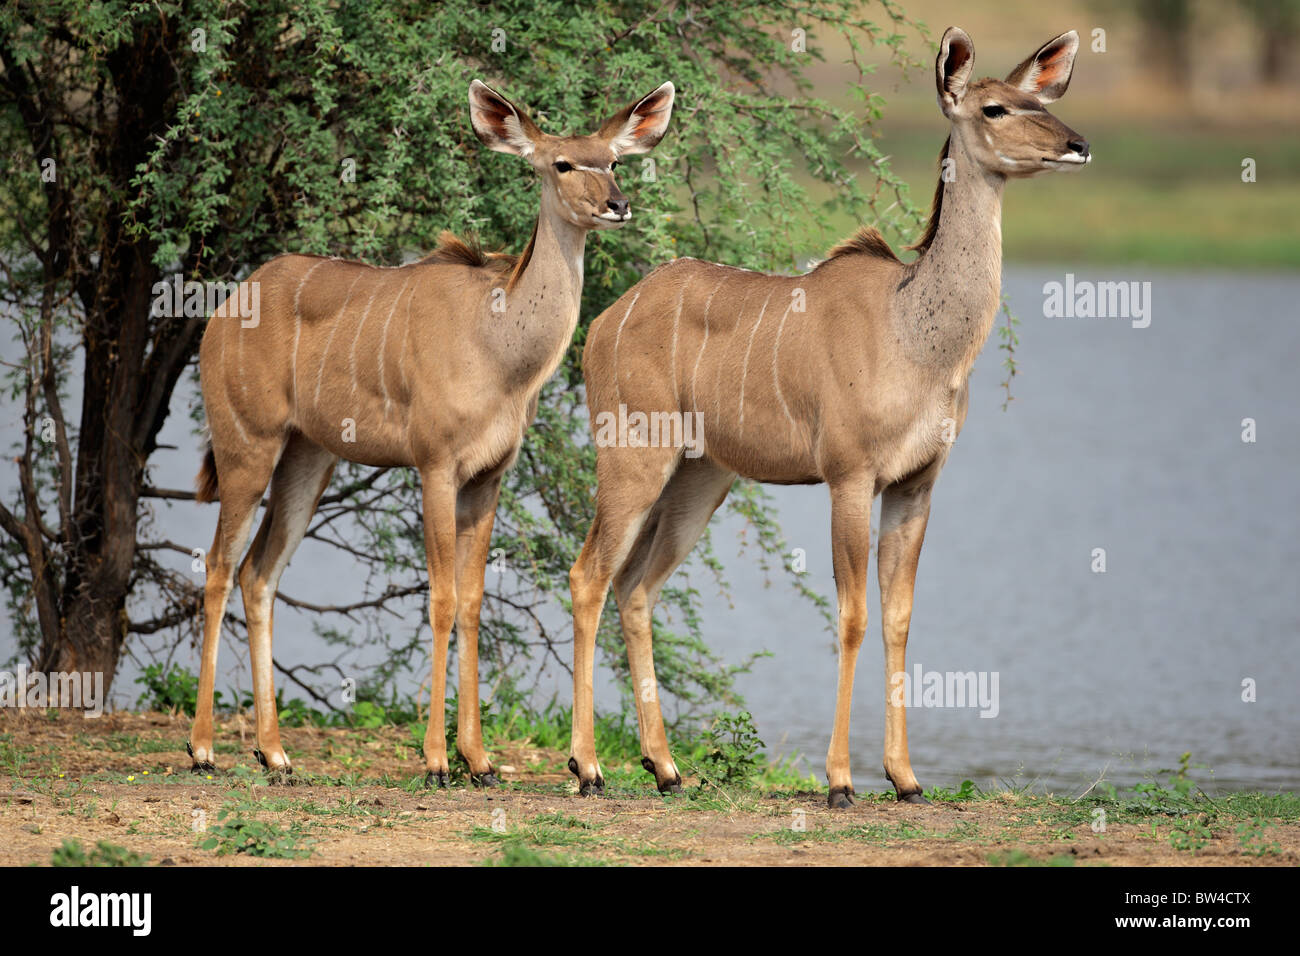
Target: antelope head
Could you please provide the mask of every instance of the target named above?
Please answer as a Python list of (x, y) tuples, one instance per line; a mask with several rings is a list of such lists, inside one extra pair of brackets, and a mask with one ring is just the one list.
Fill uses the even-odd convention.
[(971, 38), (959, 28), (951, 27), (944, 33), (936, 63), (936, 79), (940, 109), (953, 125), (953, 136), (960, 139), (970, 154), (985, 170), (1010, 177), (1027, 177), (1051, 170), (1077, 170), (1092, 161), (1088, 142), (1046, 110), (1045, 105), (1056, 101), (1068, 88), (1079, 41), (1076, 31), (1069, 31), (1051, 40), (1011, 71), (1003, 82), (989, 77), (971, 82), (974, 54)]
[(524, 111), (478, 80), (472, 81), (469, 92), (471, 119), (476, 136), (491, 149), (521, 156), (538, 172), (542, 182), (542, 205), (581, 229), (614, 228), (631, 219), (630, 202), (615, 182), (615, 170), (622, 156), (646, 153), (663, 138), (671, 113), (675, 92), (672, 82), (665, 83), (646, 96), (633, 102), (607, 119), (596, 134), (581, 136), (556, 136), (543, 133)]

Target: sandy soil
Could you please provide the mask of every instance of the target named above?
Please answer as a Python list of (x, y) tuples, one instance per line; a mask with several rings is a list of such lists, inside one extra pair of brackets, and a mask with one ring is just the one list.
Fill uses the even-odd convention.
[[(1138, 824), (1114, 823), (1098, 834), (1068, 801), (1002, 794), (993, 798), (917, 807), (865, 794), (851, 810), (830, 812), (823, 793), (735, 795), (689, 787), (687, 796), (666, 800), (655, 795), (648, 774), (638, 783), (612, 787), (604, 799), (578, 799), (562, 755), (522, 743), (496, 748), (505, 786), (484, 792), (462, 782), (438, 792), (413, 786), (422, 764), (404, 732), (390, 727), (369, 731), (284, 728), (284, 739), (300, 780), (294, 785), (264, 786), (252, 756), (252, 726), (236, 716), (218, 729), (221, 771), (209, 778), (192, 775), (184, 748), (189, 719), (165, 714), (111, 714), (95, 720), (0, 711), (0, 865), (48, 864), (64, 838), (78, 838), (87, 849), (104, 840), (165, 865), (471, 865), (487, 862), (595, 862), (649, 865), (984, 865), (1011, 862), (1128, 865), (1300, 865), (1300, 821), (1276, 821), (1266, 837), (1277, 849), (1261, 857), (1244, 853), (1233, 821), (1209, 820), (1205, 845), (1191, 852), (1171, 846), (1172, 816)], [(293, 834), (293, 846), (310, 854), (302, 859), (277, 859), (201, 848), (224, 808), (247, 820), (268, 821)]]

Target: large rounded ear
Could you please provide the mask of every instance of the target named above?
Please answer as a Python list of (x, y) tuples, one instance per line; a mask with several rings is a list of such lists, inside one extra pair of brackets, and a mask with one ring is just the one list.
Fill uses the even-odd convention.
[(542, 135), (540, 130), (525, 113), (487, 85), (476, 79), (471, 82), (469, 90), (470, 117), (474, 131), (480, 140), (492, 150), (510, 153), (529, 159)]
[(946, 116), (958, 105), (964, 97), (973, 68), (974, 56), (973, 42), (964, 31), (956, 27), (950, 27), (944, 32), (936, 62), (936, 83), (940, 108)]
[(1015, 68), (1007, 77), (1006, 82), (1034, 96), (1044, 104), (1053, 102), (1065, 93), (1068, 87), (1079, 42), (1077, 33), (1071, 30), (1046, 43), (1035, 53)]
[(602, 126), (597, 135), (604, 138), (616, 156), (645, 153), (655, 146), (664, 136), (670, 118), (675, 97), (675, 86), (670, 82), (665, 82), (653, 92), (639, 100), (632, 103), (612, 116)]

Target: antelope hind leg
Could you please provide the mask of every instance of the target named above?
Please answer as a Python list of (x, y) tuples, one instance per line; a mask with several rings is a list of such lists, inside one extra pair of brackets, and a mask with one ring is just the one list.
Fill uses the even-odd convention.
[(652, 612), (663, 585), (692, 550), (714, 512), (726, 498), (736, 475), (702, 459), (684, 459), (661, 495), (632, 552), (613, 582), (628, 656), (640, 732), (643, 767), (655, 776), (657, 789), (664, 793), (681, 792), (681, 780), (665, 733), (654, 666), (652, 639)]
[(269, 507), (249, 552), (240, 568), (239, 578), (248, 623), (257, 731), (257, 759), (270, 774), (285, 779), (293, 770), (281, 742), (274, 685), (272, 649), (274, 604), (280, 578), (307, 530), (318, 503), (332, 475), (337, 458), (298, 433), (290, 436), (271, 481)]
[(882, 494), (881, 527), (878, 562), (878, 574), (882, 603), (882, 633), (884, 645), (886, 688), (886, 723), (884, 753), (885, 776), (894, 787), (899, 801), (920, 804), (928, 804), (911, 766), (907, 743), (906, 702), (894, 693), (894, 675), (905, 673), (905, 655), (913, 603), (915, 576), (928, 519), (932, 481), (889, 487)]

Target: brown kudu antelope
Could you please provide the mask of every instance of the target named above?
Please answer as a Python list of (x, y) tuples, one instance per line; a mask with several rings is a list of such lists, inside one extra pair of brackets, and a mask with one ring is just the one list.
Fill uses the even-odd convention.
[(435, 253), (406, 267), (386, 268), (318, 256), (286, 255), (269, 261), (245, 281), (260, 284), (260, 312), (255, 325), (219, 308), (206, 329), (200, 352), (201, 384), (212, 440), (199, 477), (200, 501), (221, 498), (215, 541), (207, 557), (204, 638), (198, 704), (189, 746), (196, 771), (213, 767), (213, 690), (221, 624), (236, 568), (264, 490), (271, 485), (268, 509), (239, 574), (250, 640), (259, 760), (271, 771), (291, 770), (279, 736), (271, 657), (273, 604), (281, 574), (302, 538), (339, 457), (373, 466), (415, 466), (420, 475), (433, 637), (431, 707), (424, 748), (428, 784), (448, 782), (444, 703), (449, 635), (456, 624), (459, 662), (458, 747), (476, 784), (498, 782), (482, 742), (479, 712), (477, 635), (486, 561), (502, 473), (514, 462), (543, 386), (562, 360), (578, 321), (587, 231), (618, 226), (630, 219), (629, 201), (616, 185), (613, 170), (620, 156), (646, 152), (663, 137), (674, 101), (674, 86), (666, 83), (610, 117), (594, 136), (554, 136), (543, 133), (525, 113), (476, 79), (468, 89), (472, 127), (486, 147), (523, 157), (541, 179), (540, 213), (522, 256), (489, 255), (445, 232)]
[[(939, 106), (951, 125), (929, 223), (912, 264), (901, 263), (875, 228), (863, 228), (808, 274), (788, 278), (683, 258), (662, 266), (633, 287), (592, 323), (583, 359), (597, 448), (597, 513), (571, 576), (575, 636), (572, 758), (569, 764), (583, 795), (604, 790), (593, 738), (593, 648), (599, 619), (611, 582), (620, 613), (639, 721), (643, 764), (663, 792), (681, 788), (665, 733), (654, 675), (650, 617), (661, 587), (694, 545), (738, 475), (777, 484), (827, 483), (831, 497), (833, 562), (838, 601), (838, 680), (835, 718), (826, 765), (832, 808), (852, 804), (848, 737), (855, 664), (867, 622), (867, 574), (872, 501), (882, 494), (878, 573), (882, 595), (887, 699), (890, 675), (903, 672), (917, 563), (929, 511), (931, 491), (967, 411), (969, 373), (990, 332), (1000, 300), (1002, 190), (1007, 179), (1055, 169), (1078, 169), (1090, 160), (1088, 143), (1043, 108), (1066, 92), (1079, 39), (1073, 31), (1052, 39), (1006, 78), (971, 81), (974, 47), (965, 32), (951, 27), (942, 38), (936, 66)], [(884, 769), (900, 800), (925, 803), (908, 757), (904, 703), (887, 700)], [(646, 422), (663, 424), (695, 415), (699, 432), (689, 451), (651, 432)], [(622, 447), (598, 427), (614, 415), (629, 424)]]

